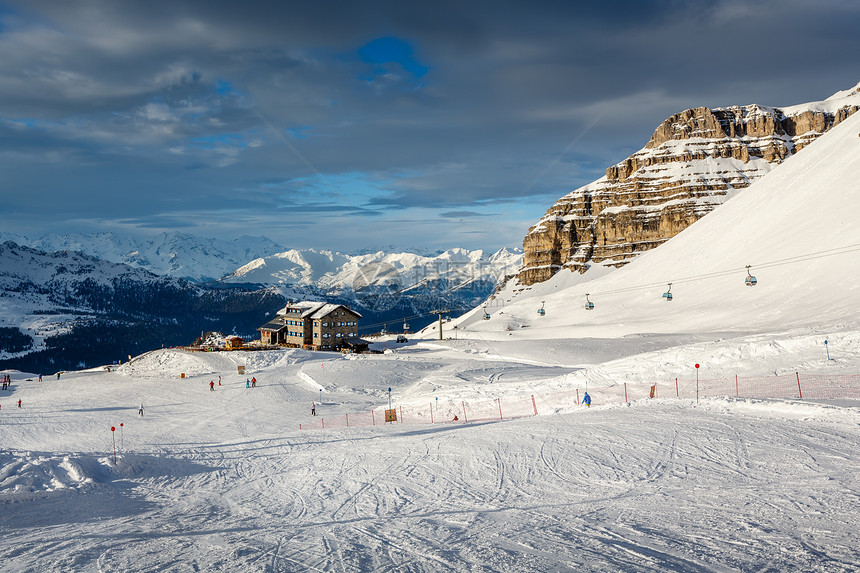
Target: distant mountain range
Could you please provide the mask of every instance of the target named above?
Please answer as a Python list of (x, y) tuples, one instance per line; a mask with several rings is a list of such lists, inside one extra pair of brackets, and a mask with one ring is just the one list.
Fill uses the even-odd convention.
[(17, 244), (48, 252), (61, 251), (77, 251), (108, 261), (125, 264), (160, 275), (186, 279), (193, 282), (203, 282), (220, 278), (252, 260), (286, 250), (286, 248), (264, 237), (243, 236), (230, 241), (216, 238), (203, 238), (186, 233), (162, 233), (151, 238), (137, 239), (121, 234), (108, 232), (91, 234), (47, 234), (35, 239), (9, 233), (0, 233), (0, 242), (12, 241)]
[(35, 240), (1, 233), (6, 242), (0, 244), (0, 367), (28, 368), (32, 371), (88, 366), (112, 361), (156, 347), (188, 344), (204, 331), (218, 330), (256, 338), (256, 329), (288, 301), (316, 298), (354, 306), (365, 316), (358, 330), (364, 334), (385, 329), (422, 328), (436, 317), (429, 311), (443, 309), (455, 317), (479, 304), (520, 267), (521, 253), (505, 250), (490, 254), (460, 249), (425, 254), (378, 252), (350, 255), (326, 250), (287, 250), (262, 237), (242, 237), (234, 241), (210, 240), (183, 233), (167, 233), (142, 241), (111, 233), (85, 235), (48, 235)]
[(157, 347), (189, 344), (204, 331), (220, 330), (225, 332), (252, 333), (268, 313), (283, 305), (286, 299), (272, 289), (214, 288), (192, 283), (184, 279), (160, 276), (125, 264), (107, 261), (75, 251), (45, 252), (8, 241), (0, 245), (0, 367), (45, 372), (110, 363)]
[[(369, 301), (383, 290), (390, 296), (386, 299), (390, 304), (392, 297), (412, 297), (416, 311), (426, 307), (424, 303), (452, 305), (457, 308), (471, 308), (480, 303), (506, 277), (516, 273), (521, 263), (522, 251), (505, 249), (489, 254), (483, 251), (456, 248), (432, 254), (378, 252), (356, 255), (324, 250), (291, 250), (254, 260), (219, 280), (228, 285), (250, 283), (271, 286), (301, 287), (328, 294), (355, 299), (357, 304), (375, 306), (385, 303), (381, 300)], [(439, 302), (424, 300), (429, 298), (439, 298)]]

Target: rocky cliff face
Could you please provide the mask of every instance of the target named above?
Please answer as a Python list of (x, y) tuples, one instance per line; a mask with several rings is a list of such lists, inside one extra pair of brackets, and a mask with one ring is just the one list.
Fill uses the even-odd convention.
[(528, 285), (544, 281), (563, 268), (584, 273), (591, 264), (622, 266), (639, 254), (661, 244), (715, 208), (738, 190), (746, 187), (860, 108), (860, 87), (838, 93), (824, 101), (783, 108), (753, 105), (711, 109), (705, 107), (687, 110), (669, 117), (660, 125), (644, 148), (606, 170), (605, 176), (560, 198), (525, 236), (523, 266), (518, 275), (519, 283)]

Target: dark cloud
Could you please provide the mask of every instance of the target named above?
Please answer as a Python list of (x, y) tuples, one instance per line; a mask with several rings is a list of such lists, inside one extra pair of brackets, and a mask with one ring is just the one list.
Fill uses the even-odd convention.
[[(7, 3), (0, 11), (0, 189), (12, 231), (26, 233), (98, 230), (120, 222), (129, 229), (169, 229), (217, 224), (227, 234), (261, 226), (273, 240), (292, 246), (307, 240), (308, 229), (330, 248), (361, 247), (380, 240), (378, 235), (412, 233), (409, 243), (442, 246), (499, 240), (452, 222), (500, 212), (514, 244), (555, 198), (602, 175), (606, 167), (642, 146), (662, 119), (687, 107), (760, 103), (780, 106), (820, 99), (856, 84), (860, 4), (847, 0), (680, 1), (562, 2), (250, 2), (154, 0), (139, 2), (37, 0)], [(423, 225), (402, 223), (406, 218), (421, 221), (453, 220), (444, 236)]]

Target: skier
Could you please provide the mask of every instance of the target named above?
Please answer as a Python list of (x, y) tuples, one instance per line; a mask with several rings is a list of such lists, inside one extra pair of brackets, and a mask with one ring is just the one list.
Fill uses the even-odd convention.
[(221, 383), (221, 376), (219, 376), (218, 384), (219, 386), (223, 385)]
[(255, 388), (256, 386), (256, 378), (252, 376), (251, 383), (252, 388)]
[(142, 402), (141, 402), (138, 414), (142, 417), (144, 413), (144, 410)]
[(582, 402), (584, 404), (588, 407), (590, 407), (591, 403), (591, 399), (590, 395), (586, 392), (585, 393)]
[(214, 391), (214, 381), (210, 381), (210, 391)]
[(313, 401), (312, 404), (311, 412), (313, 416), (316, 416), (315, 405), (315, 404)]
[(40, 373), (39, 378), (39, 382), (42, 382), (42, 376)]
[(57, 372), (56, 376), (58, 381), (60, 378), (61, 373), (59, 372)]
[(248, 379), (246, 379), (246, 388), (250, 388), (250, 380)]
[(22, 405), (21, 407), (22, 402), (20, 398), (17, 403), (19, 410), (22, 407)]

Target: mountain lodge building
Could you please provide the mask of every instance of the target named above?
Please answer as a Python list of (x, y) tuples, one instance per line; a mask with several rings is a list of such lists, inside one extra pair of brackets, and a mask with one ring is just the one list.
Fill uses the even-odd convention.
[[(289, 304), (277, 312), (276, 318), (257, 329), (261, 334), (261, 342), (265, 345), (279, 345), (316, 350), (337, 350), (355, 343), (357, 337), (358, 321), (362, 318), (361, 314), (351, 309), (346, 305), (307, 301), (303, 301)], [(344, 343), (350, 340), (350, 344)]]

